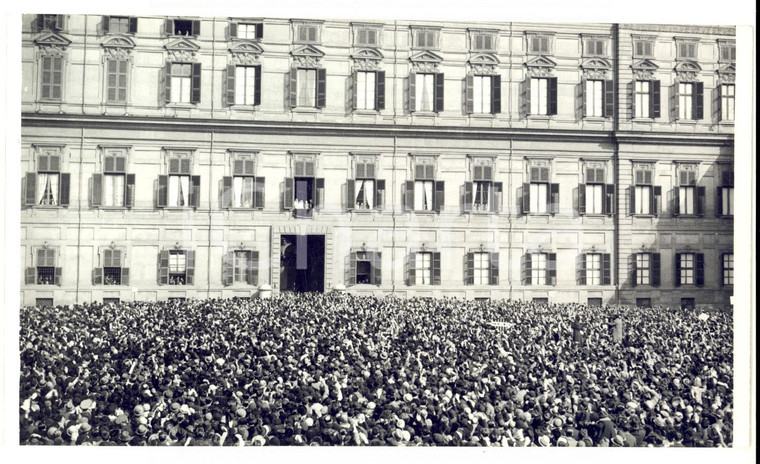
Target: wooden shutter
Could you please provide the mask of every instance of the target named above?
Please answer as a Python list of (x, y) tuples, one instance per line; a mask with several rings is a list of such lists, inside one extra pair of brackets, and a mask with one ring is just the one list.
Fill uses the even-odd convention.
[(264, 29), (264, 24), (262, 23), (258, 23), (260, 24), (256, 24), (256, 38), (260, 40), (263, 39)]
[(351, 286), (356, 285), (357, 261), (357, 252), (350, 252), (349, 256), (347, 280), (346, 285)]
[(92, 178), (91, 201), (91, 206), (101, 206), (103, 203), (102, 199), (103, 193), (103, 174), (95, 173)]
[(227, 66), (226, 93), (226, 101), (228, 105), (235, 105), (236, 71), (236, 66), (234, 65)]
[(415, 186), (415, 181), (410, 180), (406, 181), (405, 198), (405, 207), (407, 211), (413, 211), (415, 204), (414, 198)]
[(463, 207), (464, 211), (472, 211), (473, 205), (473, 182), (464, 182), (464, 196), (463, 203), (464, 201)]
[(257, 106), (261, 105), (261, 80), (262, 78), (261, 65), (257, 65), (253, 67), (255, 71), (254, 72), (254, 100), (253, 105)]
[(435, 212), (441, 212), (444, 206), (444, 198), (445, 200), (444, 191), (444, 181), (435, 181), (435, 187), (434, 208)]
[(695, 285), (699, 287), (704, 286), (704, 274), (705, 270), (704, 253), (695, 253)]
[(651, 88), (650, 103), (650, 116), (653, 118), (659, 118), (661, 115), (661, 85), (659, 80), (650, 81)]
[(432, 274), (431, 285), (441, 285), (441, 263), (440, 252), (432, 252)]
[(317, 80), (316, 103), (316, 108), (324, 108), (326, 105), (326, 69), (317, 69)]
[(168, 36), (174, 35), (174, 20), (172, 19), (166, 19), (164, 24), (164, 28), (165, 34), (170, 35)]
[(253, 204), (255, 209), (264, 209), (265, 203), (265, 177), (254, 177), (254, 193)]
[(346, 94), (350, 96), (350, 102), (352, 111), (357, 110), (358, 106), (358, 71), (354, 70), (351, 74), (348, 81), (349, 89)]
[(382, 261), (380, 252), (371, 252), (372, 266), (372, 270), (371, 283), (378, 286), (382, 285)]
[(465, 277), (465, 285), (474, 285), (474, 253), (469, 252), (465, 254), (465, 273), (464, 271)]
[(54, 284), (57, 286), (61, 286), (62, 280), (62, 268), (60, 267), (55, 267), (54, 273)]
[(238, 24), (233, 22), (229, 24), (229, 37), (232, 38), (238, 38)]
[(92, 277), (93, 285), (102, 285), (103, 283), (103, 268), (101, 267), (97, 267), (92, 270), (94, 271), (93, 272)]
[(692, 97), (693, 99), (692, 107), (694, 120), (700, 120), (704, 118), (704, 82), (695, 82), (694, 85)]
[(586, 215), (586, 185), (582, 183), (578, 187), (578, 215)]
[(407, 286), (411, 286), (415, 285), (416, 277), (416, 271), (415, 267), (416, 263), (416, 252), (410, 252), (408, 256), (407, 263)]
[(200, 102), (201, 98), (201, 63), (193, 63), (192, 68), (191, 103), (196, 104)]
[(315, 203), (316, 209), (320, 209), (320, 210), (324, 208), (325, 187), (325, 183), (324, 178), (316, 178), (314, 183), (315, 187), (315, 193), (314, 198), (316, 199)]
[(25, 206), (34, 206), (36, 203), (36, 178), (37, 174), (33, 172), (27, 172), (25, 179), (25, 200), (24, 202)]
[(385, 110), (385, 71), (377, 71), (375, 78), (375, 110)]
[(636, 210), (636, 198), (635, 191), (636, 187), (632, 185), (632, 186), (629, 187), (629, 215), (634, 215)]
[(198, 208), (200, 203), (200, 176), (191, 176), (191, 184), (190, 201), (190, 205), (195, 208)]
[(435, 73), (435, 88), (434, 92), (435, 106), (435, 112), (442, 112), (444, 109), (444, 73)]
[(499, 75), (492, 76), (491, 97), (491, 114), (497, 114), (501, 113), (501, 76)]
[(162, 208), (167, 207), (168, 193), (168, 176), (164, 175), (159, 175), (158, 180), (157, 203), (157, 207)]
[(250, 254), (251, 259), (249, 263), (247, 263), (247, 273), (246, 277), (248, 285), (258, 285), (259, 275), (259, 251), (251, 251)]
[[(636, 84), (641, 81), (634, 80), (630, 82), (629, 87), (630, 85), (630, 92), (629, 97), (631, 101), (631, 111), (630, 118), (633, 119), (636, 117)], [(652, 100), (650, 92), (649, 106), (648, 108), (649, 112), (649, 117), (652, 117)], [(650, 90), (651, 92), (651, 83), (650, 85)]]
[(660, 287), (661, 259), (661, 253), (650, 253), (650, 281), (652, 286), (656, 287)]
[(114, 267), (114, 262), (113, 255), (114, 250), (108, 249), (104, 249), (103, 252), (103, 267)]
[(717, 116), (717, 120), (720, 121), (722, 120), (722, 92), (723, 86), (719, 84), (716, 87), (716, 102), (715, 100), (716, 106), (715, 111)]
[(234, 279), (234, 251), (229, 251), (221, 258), (223, 259), (222, 268), (222, 281), (225, 286), (232, 286)]
[(615, 101), (615, 95), (614, 80), (605, 80), (603, 86), (604, 84), (604, 117), (614, 117)]
[(496, 213), (501, 212), (502, 208), (503, 200), (503, 186), (502, 182), (493, 182), (493, 193), (494, 191), (493, 199), (491, 203), (491, 211)]
[(716, 216), (720, 217), (721, 216), (723, 215), (723, 210), (722, 206), (723, 200), (723, 188), (719, 186), (717, 187), (716, 188)]
[(549, 285), (556, 285), (557, 281), (556, 262), (556, 253), (547, 253), (547, 276)]
[(59, 206), (69, 206), (70, 200), (70, 195), (69, 197), (70, 189), (70, 173), (60, 173), (59, 192)]
[(578, 285), (586, 285), (587, 283), (586, 255), (587, 254), (580, 254), (579, 259), (577, 263), (577, 277)]
[(681, 259), (680, 261), (681, 254), (676, 252), (675, 256), (674, 277), (674, 286), (679, 287), (681, 284), (680, 276), (681, 272)]
[(102, 22), (101, 24), (103, 33), (107, 35), (110, 31), (110, 17), (108, 16), (102, 16)]
[(297, 107), (297, 97), (298, 69), (294, 67), (290, 69), (289, 73), (288, 88), (289, 98), (290, 102), (290, 106), (293, 108)]
[[(628, 259), (629, 263), (629, 275), (631, 287), (637, 287), (637, 254), (631, 254)], [(651, 277), (651, 267), (650, 268), (650, 279)], [(651, 261), (649, 265), (651, 266)]]
[(659, 215), (662, 211), (662, 195), (661, 186), (654, 186), (653, 189), (654, 194), (650, 196), (651, 200), (650, 199), (651, 214)]
[(697, 186), (697, 197), (696, 212), (698, 216), (704, 216), (706, 209), (706, 187), (702, 186)]
[(522, 192), (522, 212), (526, 214), (530, 212), (530, 183), (523, 183)]
[(36, 278), (37, 274), (36, 267), (27, 267), (26, 269), (25, 282), (27, 285), (32, 285), (36, 284)]
[(129, 33), (131, 34), (135, 34), (137, 33), (138, 25), (138, 18), (136, 17), (130, 17), (129, 20)]
[(603, 214), (610, 215), (614, 214), (615, 208), (615, 184), (606, 184), (604, 187), (605, 191), (604, 206)]
[(375, 198), (375, 207), (378, 211), (382, 211), (384, 209), (385, 187), (385, 179), (376, 179)]
[(233, 177), (229, 176), (224, 176), (222, 180), (222, 208), (232, 208), (233, 181)]
[(411, 72), (408, 79), (409, 83), (409, 92), (408, 96), (409, 100), (409, 111), (412, 112), (416, 111), (416, 73)]
[(292, 210), (294, 201), (294, 178), (284, 178), (283, 203), (283, 208), (286, 210)]
[(355, 197), (355, 181), (352, 179), (348, 179), (346, 185), (346, 209), (350, 211), (354, 209), (356, 195)]
[(550, 192), (549, 201), (550, 203), (548, 209), (550, 213), (554, 214), (559, 213), (560, 200), (559, 189), (559, 183), (551, 183), (550, 186)]
[(489, 255), (489, 285), (499, 285), (499, 252), (490, 252)]
[(171, 89), (172, 75), (171, 71), (172, 67), (172, 62), (166, 62), (164, 68), (164, 103), (171, 103)]
[(135, 204), (135, 188), (136, 174), (126, 174), (125, 191), (125, 206), (128, 208), (132, 208)]
[(161, 250), (159, 257), (159, 285), (168, 285), (169, 281), (169, 250)]
[(523, 285), (532, 285), (532, 257), (530, 253), (525, 253), (523, 256)]
[(673, 205), (672, 212), (673, 216), (679, 216), (680, 214), (680, 188), (677, 186), (673, 188)]
[(531, 101), (531, 77), (526, 77), (524, 86), (525, 92), (525, 98), (524, 100), (526, 105), (525, 112), (526, 115), (530, 115), (532, 106)]
[(611, 285), (611, 256), (608, 252), (602, 255), (602, 285)]
[(194, 251), (192, 250), (185, 251), (186, 264), (186, 268), (185, 281), (186, 285), (194, 285), (194, 270), (195, 266)]
[(548, 115), (556, 115), (558, 110), (557, 91), (557, 77), (552, 77), (548, 79), (548, 92), (549, 96), (548, 107)]
[(474, 75), (467, 75), (465, 78), (465, 110), (467, 114), (472, 114), (474, 111)]
[(201, 33), (201, 25), (200, 20), (194, 20), (192, 21), (191, 30), (191, 34), (196, 37), (200, 35)]

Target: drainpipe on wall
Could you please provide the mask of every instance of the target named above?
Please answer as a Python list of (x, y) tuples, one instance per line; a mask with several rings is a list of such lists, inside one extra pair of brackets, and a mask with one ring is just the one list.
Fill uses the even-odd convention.
[(620, 110), (619, 97), (620, 93), (619, 62), (619, 24), (615, 23), (613, 27), (614, 54), (613, 59), (613, 72), (614, 88), (616, 93), (613, 117), (613, 131), (612, 135), (613, 149), (613, 173), (615, 181), (615, 207), (613, 215), (613, 254), (615, 266), (614, 278), (615, 300), (616, 304), (620, 304), (620, 292), (619, 267), (621, 262), (619, 249), (620, 233), (619, 229), (620, 225), (619, 204), (620, 206), (620, 177), (619, 144), (617, 138), (617, 132), (619, 129), (619, 116)]
[[(80, 133), (79, 163), (78, 184), (77, 218), (78, 222), (77, 233), (77, 242), (76, 281), (75, 304), (79, 303), (80, 278), (81, 252), (82, 209), (82, 196), (83, 174), (82, 170), (83, 166), (84, 126), (82, 126)], [(85, 77), (87, 65), (87, 29), (88, 15), (85, 15), (83, 59), (82, 78), (82, 101), (81, 108), (83, 116), (85, 112), (85, 93), (86, 81)]]

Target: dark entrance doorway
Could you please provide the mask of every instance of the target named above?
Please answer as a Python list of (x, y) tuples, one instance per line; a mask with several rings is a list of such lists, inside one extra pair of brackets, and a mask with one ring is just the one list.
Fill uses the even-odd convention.
[(280, 277), (280, 291), (309, 292), (324, 292), (324, 265), (325, 239), (324, 235), (281, 235)]

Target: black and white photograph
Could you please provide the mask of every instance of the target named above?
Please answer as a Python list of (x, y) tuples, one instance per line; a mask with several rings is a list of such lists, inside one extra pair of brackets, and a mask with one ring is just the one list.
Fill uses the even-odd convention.
[[(184, 459), (218, 459), (215, 447), (245, 448), (234, 459), (310, 459), (311, 453), (294, 447), (341, 448), (340, 459), (410, 459), (388, 449), (438, 447), (418, 459), (575, 461), (705, 458), (696, 449), (725, 462), (755, 462), (755, 335), (754, 18), (627, 18), (625, 14), (514, 17), (506, 5), (458, 14), (455, 6), (425, 15), (425, 8), (340, 8), (286, 1), (290, 7), (243, 5), (149, 9), (118, 5), (27, 4), (6, 17), (10, 70), (5, 93), (18, 102), (8, 107), (4, 186), (5, 261), (4, 417), (4, 445), (31, 455), (77, 459), (76, 447), (99, 462), (121, 453), (92, 454), (92, 447), (184, 448)], [(644, 451), (562, 451), (578, 448), (654, 448)]]

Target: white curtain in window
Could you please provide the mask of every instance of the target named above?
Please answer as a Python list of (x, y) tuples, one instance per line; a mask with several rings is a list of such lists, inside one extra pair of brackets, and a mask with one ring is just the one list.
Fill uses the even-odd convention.
[(489, 211), (489, 190), (490, 184), (486, 182), (475, 182), (475, 194), (473, 198), (473, 209), (476, 211)]
[(316, 104), (315, 96), (316, 88), (316, 70), (312, 69), (298, 69), (298, 73), (297, 77), (298, 83), (298, 93), (297, 98), (298, 102), (298, 106), (305, 107), (314, 107)]
[(252, 66), (238, 66), (235, 70), (236, 74), (235, 79), (235, 104), (254, 105), (255, 83), (255, 72), (256, 68)]
[(603, 185), (599, 184), (586, 184), (586, 214), (603, 214)]
[(249, 208), (253, 207), (253, 177), (244, 177), (238, 176), (233, 178), (233, 207), (240, 208)]
[(375, 72), (357, 72), (357, 87), (356, 91), (357, 99), (357, 109), (374, 109), (375, 103)]
[(416, 253), (415, 272), (415, 283), (418, 285), (423, 285), (430, 284), (431, 280), (431, 253), (426, 252)]
[(635, 214), (651, 214), (650, 208), (651, 196), (651, 190), (649, 186), (636, 186), (635, 191), (636, 196), (635, 201)]
[(603, 115), (603, 92), (602, 85), (603, 81), (599, 80), (585, 80), (585, 97), (586, 115), (588, 116), (599, 117)]
[(185, 253), (180, 253), (178, 254), (170, 254), (169, 267), (170, 273), (180, 273), (185, 272)]
[(735, 90), (735, 86), (731, 84), (725, 84), (721, 86), (721, 120), (726, 121), (733, 121), (734, 119)]
[(171, 102), (176, 103), (190, 103), (191, 77), (180, 77), (174, 76), (171, 80)]
[(36, 189), (38, 197), (37, 204), (40, 205), (58, 205), (58, 174), (50, 173), (39, 173), (37, 176), (37, 185)]
[(548, 212), (547, 206), (548, 184), (540, 183), (530, 183), (530, 211), (534, 213), (544, 213)]
[(474, 76), (473, 83), (473, 107), (475, 113), (491, 113), (491, 76)]
[(433, 181), (415, 181), (415, 210), (422, 211), (433, 211)]
[(416, 111), (433, 111), (434, 107), (434, 88), (435, 90), (434, 74), (418, 74), (416, 77), (416, 93), (415, 98), (417, 106)]
[(542, 115), (546, 115), (548, 112), (548, 80), (543, 78), (532, 79), (530, 90), (531, 88), (531, 114)]
[(105, 191), (104, 200), (105, 206), (124, 206), (124, 176), (120, 175), (105, 175), (105, 186), (104, 184)]
[(695, 187), (680, 187), (679, 200), (679, 210), (680, 214), (694, 214), (694, 210), (695, 200), (694, 196), (695, 194)]
[(169, 176), (168, 197), (168, 206), (189, 206), (190, 182), (190, 176)]
[(722, 215), (733, 215), (734, 209), (734, 189), (731, 187), (722, 187)]
[(358, 209), (374, 209), (374, 180), (356, 180), (357, 185), (355, 203), (355, 207)]

